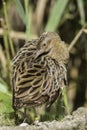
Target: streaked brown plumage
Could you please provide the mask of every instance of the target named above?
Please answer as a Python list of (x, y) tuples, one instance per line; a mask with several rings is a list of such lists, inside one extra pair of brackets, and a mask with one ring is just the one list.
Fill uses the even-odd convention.
[(14, 58), (12, 62), (13, 62), (13, 73), (12, 78), (13, 98), (13, 107), (14, 109), (18, 109), (22, 107), (26, 108), (27, 107), (31, 107), (38, 106), (44, 103), (46, 103), (47, 107), (49, 107), (57, 98), (61, 92), (61, 90), (65, 85), (67, 81), (67, 73), (65, 65), (69, 57), (69, 53), (67, 48), (65, 44), (56, 33), (50, 32), (46, 32), (42, 34), (39, 39), (33, 40), (26, 43), (20, 50)]

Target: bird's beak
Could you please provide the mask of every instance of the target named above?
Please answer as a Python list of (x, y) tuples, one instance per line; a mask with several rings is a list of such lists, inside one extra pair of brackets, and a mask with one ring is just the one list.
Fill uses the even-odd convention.
[(44, 53), (44, 51), (45, 50), (42, 49), (38, 50), (35, 56), (35, 60), (36, 59)]
[(36, 54), (35, 59), (36, 59), (41, 56), (47, 55), (50, 51), (50, 49), (48, 50), (44, 50), (43, 48), (39, 50), (38, 50)]

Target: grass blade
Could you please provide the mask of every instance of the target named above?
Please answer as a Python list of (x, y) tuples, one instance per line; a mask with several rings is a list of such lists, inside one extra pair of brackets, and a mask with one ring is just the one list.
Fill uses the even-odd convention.
[(77, 0), (77, 3), (80, 15), (81, 21), (80, 20), (81, 24), (81, 25), (85, 25), (85, 16), (84, 5), (84, 1), (82, 0)]
[[(9, 43), (12, 55), (14, 58), (14, 54), (15, 54), (12, 40), (10, 36), (10, 27), (8, 19), (7, 13), (6, 2), (5, 4), (4, 0), (3, 1), (3, 6), (5, 19), (7, 28), (8, 28), (7, 32), (9, 41)], [(5, 39), (7, 40), (6, 37)]]
[(57, 0), (56, 4), (55, 4), (50, 16), (48, 20), (48, 22), (45, 29), (47, 31), (55, 31), (55, 30), (58, 26), (60, 22), (62, 16), (64, 12), (66, 6), (69, 0)]
[(29, 0), (25, 0), (24, 3), (25, 1), (25, 8), (26, 20), (26, 30), (27, 40), (29, 40), (30, 34), (30, 25), (31, 21), (30, 23), (30, 18), (29, 5)]
[(1, 105), (0, 109), (0, 113), (9, 113), (13, 111), (11, 101), (12, 101), (12, 97), (11, 94), (7, 93), (2, 93), (4, 92), (0, 91), (0, 101), (3, 101), (1, 102), (0, 103), (0, 107)]
[(64, 103), (66, 110), (67, 113), (70, 114), (69, 105), (67, 95), (66, 88), (63, 88), (62, 93)]
[(16, 7), (18, 11), (20, 17), (25, 25), (26, 25), (26, 19), (24, 10), (21, 4), (20, 0), (14, 0), (15, 2)]

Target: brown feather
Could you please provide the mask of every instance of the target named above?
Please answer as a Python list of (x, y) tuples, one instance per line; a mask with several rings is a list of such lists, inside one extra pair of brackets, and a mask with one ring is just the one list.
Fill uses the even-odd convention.
[[(50, 106), (57, 98), (61, 92), (61, 89), (66, 85), (64, 85), (66, 80), (67, 81), (66, 77), (67, 73), (66, 71), (65, 62), (68, 58), (69, 57), (69, 53), (68, 53), (64, 43), (61, 40), (57, 34), (53, 33), (43, 33), (39, 39), (33, 40), (25, 44), (23, 48), (20, 49), (20, 50), (14, 58), (13, 61), (13, 72), (12, 79), (13, 99), (13, 108), (16, 109), (23, 107), (29, 107), (36, 106), (40, 105), (44, 103), (47, 103), (47, 106)], [(62, 53), (66, 53), (64, 54), (62, 56)]]

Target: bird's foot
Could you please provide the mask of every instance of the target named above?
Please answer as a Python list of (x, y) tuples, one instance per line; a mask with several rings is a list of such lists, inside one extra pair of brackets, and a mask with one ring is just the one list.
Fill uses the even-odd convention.
[(41, 124), (39, 121), (39, 117), (35, 117), (33, 124), (33, 125), (40, 126)]

